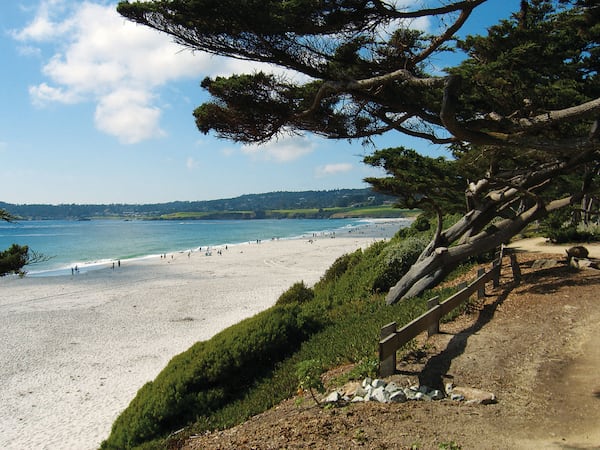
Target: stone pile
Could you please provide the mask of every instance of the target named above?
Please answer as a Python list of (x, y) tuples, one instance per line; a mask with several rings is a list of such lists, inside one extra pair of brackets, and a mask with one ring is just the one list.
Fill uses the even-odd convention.
[(332, 404), (352, 402), (360, 402), (373, 401), (381, 403), (403, 403), (409, 401), (431, 401), (447, 399), (454, 401), (464, 401), (469, 404), (485, 404), (494, 403), (496, 399), (494, 394), (476, 389), (455, 387), (450, 383), (447, 384), (444, 391), (423, 386), (402, 387), (393, 382), (387, 382), (381, 379), (377, 379), (365, 378), (360, 385), (357, 386), (349, 392), (345, 393), (337, 390), (329, 394), (323, 401), (325, 404)]

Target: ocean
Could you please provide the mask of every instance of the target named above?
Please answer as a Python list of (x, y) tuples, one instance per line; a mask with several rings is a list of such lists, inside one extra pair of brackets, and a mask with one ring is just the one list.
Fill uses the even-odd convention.
[(208, 247), (240, 244), (259, 240), (282, 239), (309, 237), (315, 234), (343, 234), (351, 232), (377, 231), (367, 225), (373, 222), (362, 219), (296, 219), (266, 220), (213, 220), (171, 221), (111, 220), (71, 221), (54, 220), (11, 223), (0, 222), (0, 251), (7, 249), (11, 244), (28, 245), (31, 251), (44, 256), (46, 260), (25, 267), (29, 276), (43, 276), (64, 275), (76, 266), (82, 271), (105, 267), (114, 261), (148, 257), (174, 252), (195, 251)]

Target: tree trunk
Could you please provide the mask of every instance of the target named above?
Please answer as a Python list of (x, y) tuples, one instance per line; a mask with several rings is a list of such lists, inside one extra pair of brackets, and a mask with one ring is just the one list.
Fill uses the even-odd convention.
[[(456, 246), (448, 247), (436, 246), (433, 240), (422, 253), (417, 261), (401, 279), (390, 290), (386, 298), (386, 304), (393, 304), (399, 301), (420, 295), (427, 289), (434, 286), (440, 282), (460, 264), (469, 258), (492, 250), (509, 242), (511, 238), (521, 231), (532, 222), (544, 216), (549, 212), (568, 205), (575, 201), (580, 201), (581, 196), (574, 196), (555, 200), (546, 205), (539, 202), (515, 217), (503, 220), (488, 227), (474, 236), (469, 235), (473, 227), (482, 228), (478, 218), (487, 215), (487, 211), (475, 210), (464, 216), (458, 223), (451, 227), (442, 234), (448, 244), (459, 242)], [(463, 239), (464, 235), (470, 236)], [(447, 238), (452, 235), (452, 239)]]

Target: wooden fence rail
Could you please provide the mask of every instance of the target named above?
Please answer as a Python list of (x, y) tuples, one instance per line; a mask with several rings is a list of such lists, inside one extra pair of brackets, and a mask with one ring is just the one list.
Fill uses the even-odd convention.
[[(439, 304), (439, 297), (434, 297), (428, 301), (428, 311), (415, 319), (400, 329), (397, 329), (397, 324), (393, 322), (382, 327), (379, 345), (379, 375), (383, 377), (392, 375), (396, 369), (396, 351), (425, 330), (429, 336), (439, 332), (439, 323), (441, 318), (459, 306), (476, 292), (480, 299), (485, 296), (485, 284), (492, 280), (495, 288), (499, 285), (503, 250), (501, 250), (499, 258), (495, 262), (490, 270), (486, 272), (483, 268), (479, 270), (477, 279), (463, 288), (443, 302)], [(520, 275), (515, 255), (510, 253), (511, 265), (515, 281), (519, 283)]]

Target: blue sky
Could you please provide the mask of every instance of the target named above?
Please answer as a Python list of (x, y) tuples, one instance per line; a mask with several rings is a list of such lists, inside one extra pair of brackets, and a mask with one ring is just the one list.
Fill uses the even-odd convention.
[[(192, 111), (208, 97), (198, 85), (204, 77), (252, 71), (253, 67), (248, 63), (182, 50), (166, 35), (128, 22), (116, 13), (116, 2), (103, 0), (3, 0), (0, 4), (0, 53), (3, 57), (0, 77), (0, 201), (12, 203), (153, 203), (180, 200), (205, 200), (231, 197), (251, 193), (368, 187), (361, 180), (378, 173), (362, 164), (362, 157), (373, 148), (363, 148), (360, 142), (332, 141), (310, 135), (280, 139), (257, 148), (240, 145), (200, 134), (194, 124)], [(491, 0), (471, 16), (467, 29), (471, 34), (480, 31), (518, 8), (519, 0)], [(405, 145), (435, 156), (445, 154), (443, 149), (393, 133), (375, 141), (378, 147)]]

